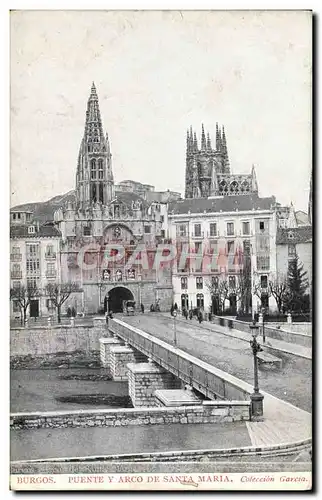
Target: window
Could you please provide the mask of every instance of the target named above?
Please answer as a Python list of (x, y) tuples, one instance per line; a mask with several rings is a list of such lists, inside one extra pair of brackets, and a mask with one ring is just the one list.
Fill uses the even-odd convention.
[(201, 224), (195, 224), (194, 227), (194, 236), (199, 237), (201, 237)]
[(200, 254), (202, 250), (202, 242), (195, 242), (195, 247), (194, 251), (196, 254)]
[(294, 244), (289, 244), (288, 247), (288, 255), (292, 257), (295, 257), (296, 253), (296, 245)]
[(53, 263), (47, 263), (47, 274), (54, 274), (55, 272), (55, 264)]
[(203, 278), (201, 277), (196, 277), (196, 288), (199, 289), (203, 289)]
[(177, 235), (181, 237), (186, 237), (187, 235), (187, 226), (186, 224), (182, 224), (177, 226)]
[(16, 220), (16, 213), (13, 213), (13, 220)]
[(35, 227), (33, 226), (29, 226), (28, 229), (28, 234), (34, 234), (35, 232)]
[(91, 178), (92, 180), (96, 180), (96, 161), (97, 160), (93, 159), (91, 161)]
[(249, 235), (250, 233), (250, 223), (248, 222), (244, 222), (243, 221), (242, 226), (243, 235)]
[(197, 294), (197, 308), (204, 308), (204, 295), (202, 294)]
[(257, 269), (260, 270), (269, 270), (270, 262), (270, 257), (268, 256), (257, 256)]
[(151, 226), (144, 226), (144, 231), (146, 234), (150, 234), (151, 232)]
[(268, 284), (268, 280), (267, 275), (262, 275), (260, 278), (261, 288), (267, 288)]
[(185, 309), (189, 309), (189, 298), (187, 294), (182, 294), (181, 297), (181, 306), (182, 310)]
[(160, 215), (160, 222), (163, 223), (164, 221), (164, 215)]
[(234, 223), (230, 222), (231, 223), (227, 223), (227, 233), (228, 237), (230, 235), (234, 235)]
[(229, 276), (229, 288), (234, 289), (236, 288), (236, 277), (234, 276)]
[(187, 277), (181, 277), (181, 289), (186, 289), (188, 288), (187, 283)]
[(20, 248), (18, 247), (12, 247), (12, 254), (15, 255), (20, 254)]
[(91, 234), (91, 230), (90, 226), (84, 226), (83, 231), (83, 235), (86, 236), (90, 236)]
[(217, 236), (217, 223), (210, 223), (210, 236)]
[(165, 230), (161, 230), (161, 238), (165, 238)]
[(18, 289), (22, 286), (21, 285), (20, 281), (14, 281), (13, 284), (13, 288)]
[(13, 264), (12, 269), (12, 273), (15, 275), (19, 275), (21, 270), (20, 265), (21, 264)]
[(217, 288), (219, 284), (219, 280), (218, 276), (213, 276), (212, 279), (212, 286), (215, 288)]
[(27, 213), (26, 216), (26, 220), (29, 221), (30, 221), (31, 217), (31, 214)]
[(227, 250), (228, 254), (230, 254), (234, 252), (234, 241), (227, 241)]
[(261, 221), (260, 220), (259, 225), (260, 230), (264, 230), (265, 228), (265, 226), (264, 221)]
[(20, 221), (21, 217), (21, 213), (17, 213), (17, 217)]
[(39, 253), (39, 246), (34, 244), (30, 244), (32, 245), (27, 245), (27, 253), (31, 258), (35, 258)]
[(103, 161), (104, 160), (100, 159), (98, 161), (98, 167), (99, 179), (103, 179), (104, 175), (103, 166)]
[(46, 255), (49, 256), (53, 255), (54, 254), (53, 245), (47, 245), (46, 248)]
[(27, 282), (27, 288), (31, 288), (33, 289), (37, 288), (37, 280), (35, 279), (28, 279)]

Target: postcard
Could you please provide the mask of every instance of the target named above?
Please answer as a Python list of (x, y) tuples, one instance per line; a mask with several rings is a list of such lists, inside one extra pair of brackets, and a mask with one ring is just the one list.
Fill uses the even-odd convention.
[(11, 179), (10, 230), (10, 488), (16, 491), (119, 490), (208, 491), (312, 490), (312, 232), (313, 210), (312, 122), (312, 11), (228, 11), (16, 10), (10, 12), (10, 163)]

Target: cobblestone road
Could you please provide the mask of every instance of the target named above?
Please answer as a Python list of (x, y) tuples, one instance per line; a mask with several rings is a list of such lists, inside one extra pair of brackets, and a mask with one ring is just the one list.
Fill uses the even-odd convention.
[[(253, 364), (251, 348), (244, 341), (229, 337), (218, 332), (208, 330), (197, 327), (197, 321), (193, 319), (186, 322), (180, 321), (176, 322), (177, 338), (177, 346), (184, 351), (203, 360), (216, 367), (251, 384), (253, 383)], [(278, 357), (283, 358), (283, 365), (282, 369), (260, 368), (259, 383), (263, 390), (304, 410), (311, 412), (312, 406), (311, 395), (312, 365), (311, 360), (279, 353)], [(173, 318), (150, 314), (141, 315), (117, 317), (139, 328), (148, 333), (169, 343), (173, 344), (174, 330)]]

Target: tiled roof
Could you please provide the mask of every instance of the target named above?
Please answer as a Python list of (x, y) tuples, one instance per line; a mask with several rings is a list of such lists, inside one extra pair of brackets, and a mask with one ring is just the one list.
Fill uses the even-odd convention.
[(59, 230), (51, 224), (47, 224), (39, 227), (39, 230), (36, 229), (34, 233), (28, 233), (28, 225), (12, 225), (10, 228), (10, 237), (13, 238), (33, 238), (33, 239), (37, 238), (46, 237), (48, 238), (61, 237), (61, 234)]
[(271, 197), (261, 198), (256, 194), (249, 194), (251, 195), (226, 196), (215, 198), (200, 198), (179, 200), (169, 204), (169, 215), (174, 214), (188, 214), (189, 212), (194, 214), (198, 213), (227, 212), (232, 212), (236, 210), (240, 211), (261, 210), (269, 210), (276, 202), (274, 195)]
[(277, 231), (276, 240), (276, 244), (294, 244), (312, 242), (312, 226), (303, 226), (296, 228), (279, 228)]

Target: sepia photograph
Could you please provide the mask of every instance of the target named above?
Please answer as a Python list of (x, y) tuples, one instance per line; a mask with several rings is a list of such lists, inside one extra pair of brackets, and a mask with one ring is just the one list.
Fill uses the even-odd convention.
[(313, 16), (311, 10), (11, 10), (10, 15), (10, 289), (10, 395), (10, 490), (17, 491), (303, 491), (312, 490), (312, 372), (313, 260), (312, 63)]

